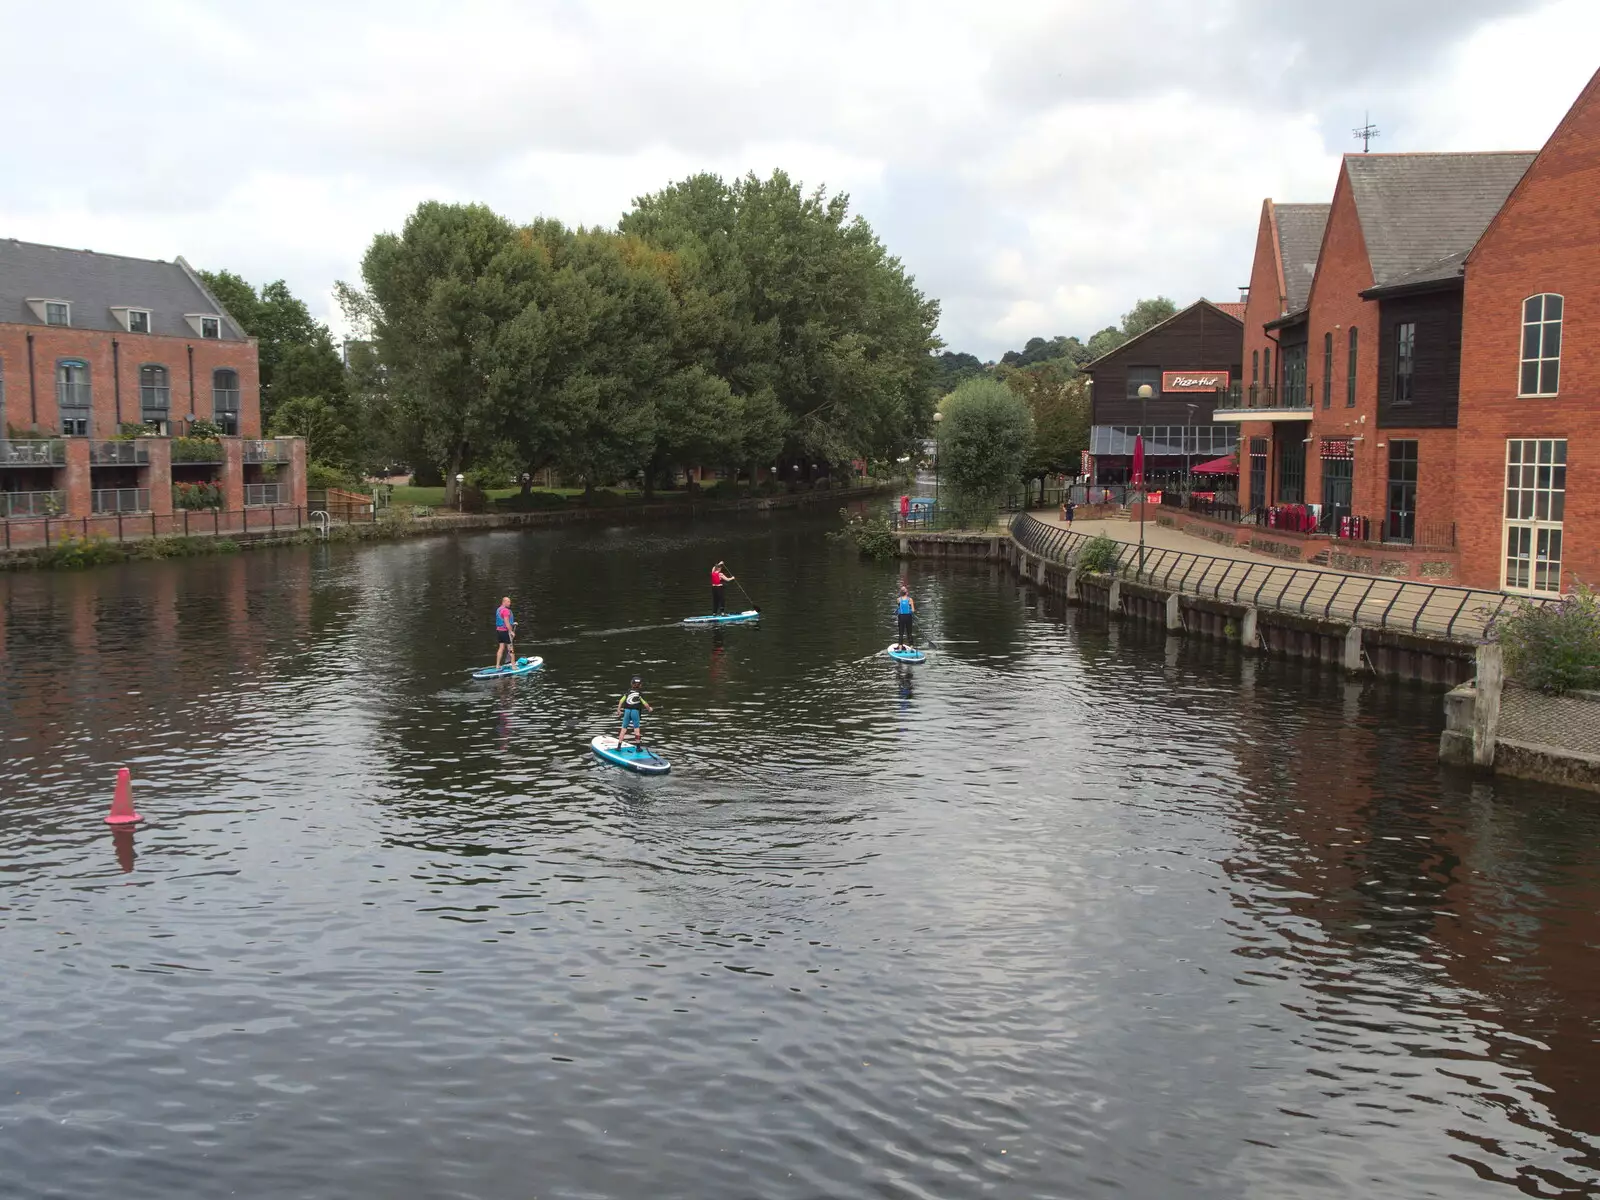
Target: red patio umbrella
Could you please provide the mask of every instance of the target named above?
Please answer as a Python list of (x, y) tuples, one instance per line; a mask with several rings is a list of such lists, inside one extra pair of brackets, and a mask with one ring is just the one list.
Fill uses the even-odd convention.
[(1132, 469), (1134, 486), (1142, 488), (1144, 480), (1144, 471), (1145, 455), (1142, 435), (1136, 435), (1133, 457)]
[(1238, 466), (1236, 460), (1231, 457), (1220, 457), (1195, 466), (1191, 472), (1195, 474), (1231, 475), (1238, 473)]

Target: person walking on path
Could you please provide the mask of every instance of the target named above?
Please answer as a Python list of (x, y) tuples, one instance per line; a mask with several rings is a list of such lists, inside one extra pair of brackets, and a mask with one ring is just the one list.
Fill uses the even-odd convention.
[(1075, 507), (1069, 494), (1062, 499), (1061, 518), (1063, 523), (1067, 528), (1071, 528)]
[(914, 600), (910, 597), (907, 585), (901, 584), (896, 606), (897, 620), (898, 649), (906, 649), (911, 643), (915, 607)]
[(508, 596), (504, 596), (495, 615), (495, 626), (497, 646), (494, 668), (499, 669), (502, 664), (502, 659), (509, 654), (509, 665), (514, 666), (517, 662), (514, 647), (516, 624), (510, 605), (512, 599)]
[(711, 570), (712, 615), (723, 615), (725, 611), (724, 583), (735, 581), (735, 577), (725, 572), (723, 562), (719, 560)]

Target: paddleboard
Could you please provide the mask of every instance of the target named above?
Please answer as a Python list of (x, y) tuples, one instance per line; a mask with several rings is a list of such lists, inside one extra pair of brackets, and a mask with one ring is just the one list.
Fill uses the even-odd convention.
[(480, 669), (473, 672), (473, 679), (485, 679), (526, 675), (541, 668), (544, 661), (542, 657), (534, 656), (519, 658), (515, 664), (503, 666), (496, 668), (492, 667)]
[(697, 616), (683, 619), (682, 623), (686, 625), (715, 625), (752, 622), (759, 619), (759, 611), (752, 609), (737, 613), (713, 615)]
[(646, 748), (641, 749), (631, 743), (619, 748), (618, 740), (614, 736), (598, 735), (591, 740), (592, 750), (596, 756), (609, 763), (644, 774), (666, 774), (670, 769), (670, 762)]
[(898, 662), (913, 663), (920, 663), (926, 661), (926, 653), (913, 647), (903, 647), (898, 643), (892, 643), (887, 649), (888, 656)]

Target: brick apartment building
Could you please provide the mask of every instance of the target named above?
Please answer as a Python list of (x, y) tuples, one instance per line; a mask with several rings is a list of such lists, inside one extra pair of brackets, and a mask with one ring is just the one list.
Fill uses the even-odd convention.
[[(1090, 481), (1099, 484), (1126, 483), (1130, 477), (1136, 435), (1144, 434), (1147, 471), (1153, 488), (1165, 477), (1179, 478), (1193, 465), (1232, 453), (1236, 439), (1236, 425), (1217, 423), (1212, 416), (1218, 400), (1240, 373), (1244, 305), (1233, 303), (1215, 304), (1203, 298), (1084, 367), (1091, 381)], [(1142, 385), (1150, 386), (1153, 396), (1142, 402), (1137, 393)]]
[[(1217, 420), (1239, 422), (1247, 431), (1241, 470), (1245, 493), (1262, 521), (1294, 534), (1322, 533), (1360, 541), (1438, 549), (1448, 561), (1455, 545), (1456, 436), (1462, 313), (1461, 263), (1533, 160), (1532, 153), (1470, 153), (1462, 154), (1351, 154), (1343, 160), (1303, 305), (1294, 307), (1289, 280), (1310, 260), (1302, 245), (1286, 255), (1282, 228), (1264, 217), (1258, 241), (1250, 304), (1253, 323), (1276, 299), (1256, 290), (1282, 270), (1281, 314), (1253, 326), (1247, 336), (1251, 352), (1260, 354), (1262, 385), (1244, 391), (1238, 407), (1218, 411)], [(1313, 225), (1316, 213), (1298, 212), (1300, 232)]]
[(1543, 594), (1570, 587), (1575, 579), (1600, 585), (1600, 332), (1600, 77), (1595, 74), (1466, 258), (1459, 398), (1461, 418), (1454, 497), (1464, 581), (1473, 585)]
[[(304, 445), (296, 439), (261, 440), (257, 349), (185, 261), (153, 261), (0, 239), (0, 445), (0, 520), (172, 513), (178, 485), (211, 484), (228, 510), (305, 504)], [(184, 437), (196, 420), (213, 421), (226, 435), (217, 443), (198, 444)], [(129, 426), (142, 426), (146, 434), (130, 440), (122, 435)]]

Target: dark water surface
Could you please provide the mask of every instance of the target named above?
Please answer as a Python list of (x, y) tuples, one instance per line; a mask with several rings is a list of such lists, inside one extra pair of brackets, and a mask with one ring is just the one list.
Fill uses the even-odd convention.
[[(914, 670), (885, 661), (895, 567), (860, 564), (805, 518), (691, 527), (590, 529), (258, 553), (208, 560), (0, 579), (0, 971), (0, 1193), (20, 1198), (325, 1197), (1435, 1197), (1600, 1195), (1600, 802), (1539, 788), (1475, 783), (1436, 766), (1439, 694), (1267, 662), (1054, 608), (990, 569), (910, 572), (935, 654)], [(647, 781), (596, 763), (587, 750), (635, 668), (657, 710), (646, 729), (675, 771)], [(529, 679), (475, 685), (466, 672), (492, 653), (491, 612), (506, 589), (548, 670)], [(716, 635), (671, 624), (708, 606), (703, 581), (718, 556), (754, 591), (765, 621)], [(132, 765), (145, 824), (129, 839), (101, 823), (119, 764)]]

